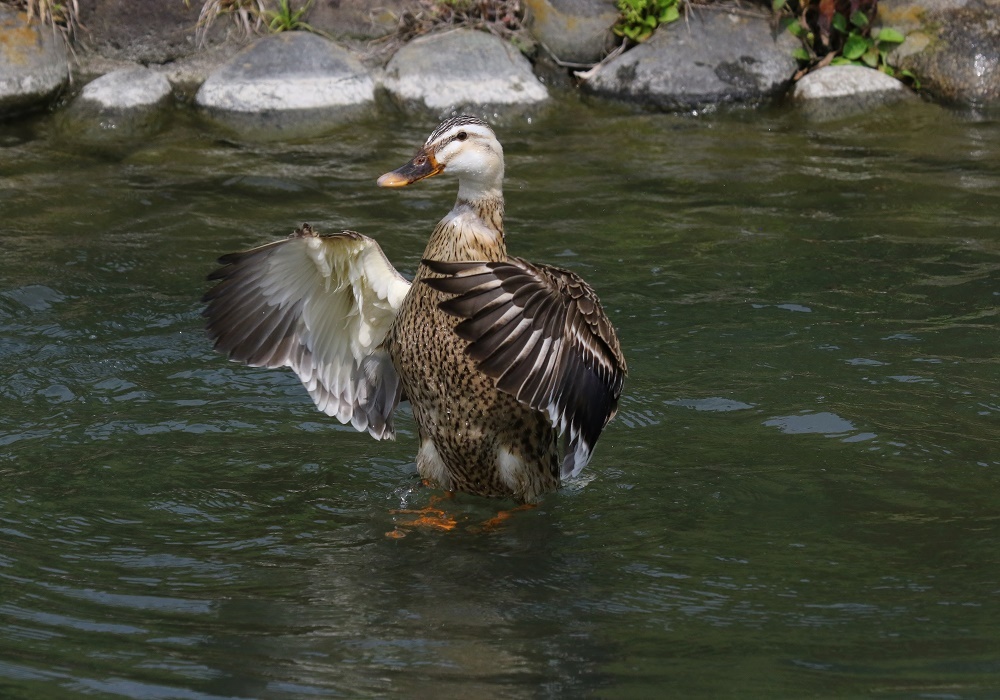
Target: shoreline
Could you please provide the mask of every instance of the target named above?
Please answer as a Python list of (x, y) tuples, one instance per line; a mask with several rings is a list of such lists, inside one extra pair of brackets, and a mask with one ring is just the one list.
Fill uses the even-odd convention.
[[(235, 26), (221, 17), (203, 31), (197, 28), (197, 8), (146, 0), (132, 0), (130, 12), (113, 18), (101, 13), (121, 10), (122, 0), (92, 0), (84, 17), (79, 50), (73, 56), (50, 31), (5, 4), (0, 8), (0, 72), (0, 119), (8, 121), (41, 109), (65, 110), (79, 120), (112, 119), (127, 133), (172, 100), (193, 104), (214, 120), (241, 128), (303, 134), (373, 107), (378, 91), (387, 91), (399, 104), (432, 111), (439, 117), (458, 111), (520, 113), (546, 101), (552, 84), (578, 89), (596, 98), (634, 105), (638, 109), (700, 113), (732, 105), (753, 107), (788, 100), (816, 119), (851, 117), (915, 95), (914, 91), (886, 73), (906, 71), (922, 82), (920, 97), (949, 106), (977, 108), (1000, 104), (1000, 28), (967, 31), (956, 41), (954, 24), (942, 24), (937, 0), (882, 0), (880, 18), (906, 30), (906, 39), (894, 54), (897, 67), (881, 71), (855, 65), (827, 66), (800, 77), (800, 64), (793, 56), (801, 43), (788, 31), (780, 31), (771, 12), (727, 3), (689, 7), (683, 21), (661, 26), (647, 41), (615, 55), (612, 28), (619, 15), (608, 1), (529, 0), (523, 26), (505, 38), (489, 32), (459, 27), (399, 38), (400, 17), (412, 16), (414, 2), (391, 0), (379, 15), (368, 13), (364, 3), (347, 1), (306, 16), (311, 31), (291, 31), (239, 38)], [(951, 84), (936, 75), (934, 56), (956, 74)], [(970, 1), (959, 19), (972, 27), (975, 8)], [(576, 62), (552, 56), (554, 45), (562, 56), (592, 61)], [(974, 73), (972, 85), (962, 71), (967, 65)], [(561, 12), (569, 3), (576, 13)]]

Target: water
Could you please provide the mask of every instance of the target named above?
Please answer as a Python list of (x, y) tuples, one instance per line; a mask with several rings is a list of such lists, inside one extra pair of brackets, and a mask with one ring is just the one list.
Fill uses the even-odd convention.
[(919, 104), (842, 122), (809, 123), (783, 111), (691, 117), (631, 113), (565, 98), (550, 114), (497, 125), (506, 150), (509, 242), (513, 254), (574, 269), (594, 284), (619, 330), (631, 370), (620, 412), (581, 479), (492, 530), (478, 526), (506, 504), (462, 495), (438, 504), (462, 523), (454, 532), (411, 531), (401, 540), (385, 537), (406, 518), (394, 510), (425, 506), (441, 494), (417, 485), (413, 420), (404, 412), (396, 443), (377, 443), (320, 415), (290, 373), (243, 368), (214, 355), (201, 331), (199, 299), (216, 256), (283, 236), (305, 221), (326, 232), (349, 227), (376, 237), (399, 269), (412, 275), (430, 229), (454, 201), (455, 183), (443, 177), (400, 191), (378, 190), (374, 178), (404, 162), (435, 124), (423, 117), (392, 114), (301, 143), (248, 143), (211, 129), (183, 111), (154, 139), (104, 148), (77, 143), (50, 118), (0, 127), (0, 552), (0, 697), (11, 698), (603, 697), (1000, 697), (1000, 371), (997, 352), (1000, 255), (1000, 121)]

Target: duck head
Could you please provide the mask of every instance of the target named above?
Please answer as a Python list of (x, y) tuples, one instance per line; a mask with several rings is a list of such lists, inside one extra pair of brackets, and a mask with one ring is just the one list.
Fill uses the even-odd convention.
[(401, 187), (444, 172), (455, 173), (459, 178), (459, 197), (466, 199), (476, 199), (501, 189), (504, 171), (503, 150), (493, 131), (486, 122), (472, 116), (458, 116), (446, 120), (432, 133), (410, 161), (398, 169), (384, 174), (378, 179), (377, 184), (383, 187)]

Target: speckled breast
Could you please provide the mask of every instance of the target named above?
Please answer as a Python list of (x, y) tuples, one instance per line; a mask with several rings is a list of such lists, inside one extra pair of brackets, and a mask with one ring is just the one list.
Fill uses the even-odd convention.
[[(559, 486), (557, 437), (546, 417), (521, 404), (511, 396), (497, 390), (493, 380), (481, 372), (464, 352), (465, 342), (453, 332), (458, 320), (437, 308), (444, 296), (419, 282), (429, 274), (421, 265), (411, 293), (404, 302), (396, 321), (387, 338), (387, 348), (400, 376), (405, 394), (410, 401), (422, 441), (430, 438), (454, 482), (449, 487), (483, 495), (528, 497)], [(497, 463), (500, 450), (512, 453), (524, 460), (526, 473), (503, 477)]]

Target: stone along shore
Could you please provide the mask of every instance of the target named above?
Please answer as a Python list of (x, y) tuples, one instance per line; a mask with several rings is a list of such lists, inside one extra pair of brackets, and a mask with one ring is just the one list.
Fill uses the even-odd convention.
[[(525, 0), (526, 22), (512, 40), (474, 29), (441, 27), (402, 41), (399, 18), (421, 10), (414, 1), (386, 0), (375, 13), (359, 0), (319, 3), (304, 18), (318, 33), (295, 31), (235, 38), (234, 24), (221, 15), (203, 35), (196, 28), (200, 8), (175, 0), (93, 0), (84, 6), (75, 58), (59, 35), (8, 5), (0, 4), (0, 119), (12, 119), (46, 107), (64, 111), (81, 133), (141, 136), (156, 128), (156, 115), (178, 103), (191, 103), (208, 119), (241, 132), (274, 135), (308, 135), (379, 109), (380, 93), (406, 108), (425, 110), (439, 117), (454, 112), (529, 114), (548, 105), (554, 90), (582, 90), (593, 96), (655, 110), (697, 112), (734, 104), (755, 106), (785, 99), (812, 117), (846, 117), (916, 96), (906, 85), (878, 71), (858, 66), (827, 66), (793, 82), (799, 66), (792, 53), (799, 44), (763, 6), (740, 4), (687, 5), (682, 20), (659, 28), (649, 41), (623, 52), (612, 51), (618, 41), (611, 30), (619, 14), (610, 0)], [(878, 21), (906, 33), (907, 39), (891, 56), (892, 63), (919, 76), (924, 98), (952, 105), (979, 107), (1000, 103), (1000, 0), (881, 0)]]

